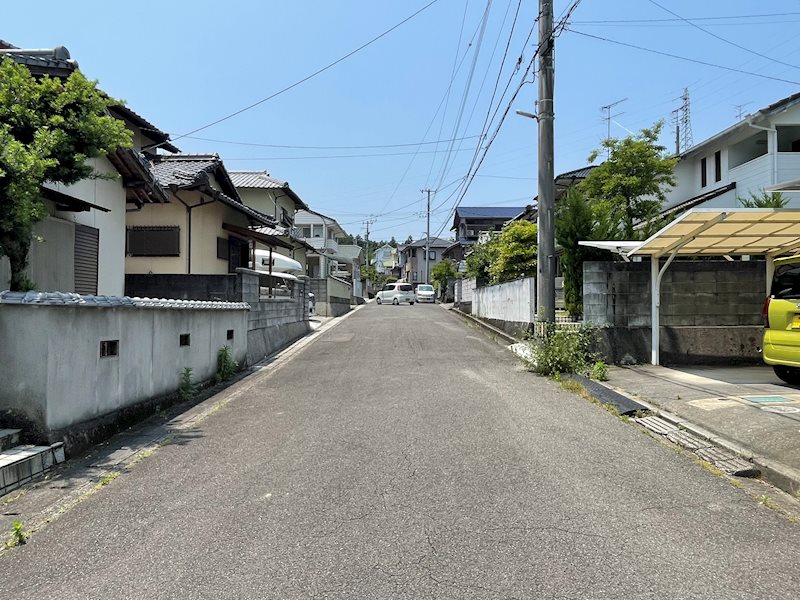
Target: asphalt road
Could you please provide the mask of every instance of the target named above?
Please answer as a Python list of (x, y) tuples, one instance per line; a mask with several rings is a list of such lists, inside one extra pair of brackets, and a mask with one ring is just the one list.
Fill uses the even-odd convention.
[(524, 371), (506, 350), (435, 305), (377, 306), (371, 303), (330, 330), (251, 390), (205, 420), (198, 431), (180, 443), (165, 446), (35, 535), (28, 544), (0, 556), (0, 598), (183, 598), (671, 598), (795, 598), (800, 584), (800, 528), (656, 440), (553, 383)]

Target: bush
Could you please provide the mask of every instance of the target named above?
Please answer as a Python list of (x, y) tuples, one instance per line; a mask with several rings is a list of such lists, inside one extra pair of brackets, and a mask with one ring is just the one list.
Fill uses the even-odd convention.
[(534, 369), (537, 373), (549, 376), (566, 373), (587, 374), (590, 370), (590, 365), (597, 359), (593, 349), (596, 339), (596, 332), (594, 328), (586, 326), (557, 328), (551, 325), (545, 332), (543, 336), (536, 339), (531, 343), (531, 348), (534, 359)]
[(239, 369), (239, 363), (233, 359), (231, 348), (226, 345), (219, 349), (218, 356), (216, 378), (216, 382), (218, 383), (229, 380)]
[(589, 374), (590, 378), (599, 381), (608, 381), (608, 366), (602, 361), (596, 361), (592, 366)]
[(197, 386), (193, 383), (192, 368), (187, 367), (183, 369), (181, 376), (181, 382), (179, 388), (179, 396), (182, 401), (190, 400), (197, 392)]

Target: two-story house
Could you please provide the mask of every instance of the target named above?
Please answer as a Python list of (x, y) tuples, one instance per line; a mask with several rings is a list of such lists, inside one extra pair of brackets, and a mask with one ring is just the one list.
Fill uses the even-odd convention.
[[(274, 228), (276, 224), (273, 218), (245, 205), (241, 200), (218, 154), (181, 154), (149, 156), (149, 166), (167, 196), (167, 203), (148, 204), (127, 213), (127, 256), (124, 269), (127, 274), (211, 275), (233, 273), (238, 267), (248, 267), (259, 244), (267, 248), (292, 247), (275, 236), (258, 232), (257, 227)], [(136, 278), (129, 277), (129, 285)]]
[[(694, 207), (713, 208), (725, 207), (742, 208), (738, 198), (749, 198), (750, 193), (759, 194), (767, 188), (776, 187), (800, 178), (800, 92), (774, 103), (746, 117), (732, 126), (691, 148), (680, 155), (675, 171), (677, 185), (668, 192), (663, 208), (664, 214), (677, 214)], [(790, 208), (800, 208), (800, 193), (786, 192)]]
[(299, 210), (295, 216), (295, 225), (294, 236), (310, 245), (315, 250), (309, 250), (306, 254), (306, 271), (308, 276), (314, 278), (323, 278), (329, 275), (332, 270), (336, 270), (337, 264), (336, 256), (339, 246), (338, 239), (347, 235), (344, 229), (332, 218), (311, 210)]
[[(135, 210), (152, 203), (166, 202), (167, 196), (148, 168), (146, 156), (155, 153), (156, 144), (168, 152), (179, 152), (170, 142), (168, 135), (129, 108), (119, 105), (109, 109), (110, 115), (123, 121), (132, 133), (133, 148), (116, 150), (104, 158), (95, 158), (88, 161), (96, 172), (106, 177), (86, 179), (70, 186), (47, 183), (41, 189), (48, 215), (34, 227), (34, 240), (30, 247), (27, 274), (39, 291), (75, 292), (85, 294), (123, 295), (125, 285), (125, 244), (126, 210)], [(27, 67), (34, 76), (47, 76), (65, 79), (79, 67), (66, 48), (26, 50), (0, 41), (0, 59), (9, 58)], [(0, 290), (6, 288), (10, 275), (8, 260), (3, 257), (0, 261)]]
[[(431, 237), (428, 243), (428, 238), (422, 238), (409, 244), (398, 247), (398, 253), (402, 279), (413, 284), (428, 283), (430, 279), (429, 275), (434, 266), (443, 260), (442, 252), (451, 245), (452, 241)], [(426, 260), (425, 253), (427, 245), (429, 253), (426, 271)]]
[(500, 231), (506, 223), (519, 215), (524, 211), (525, 207), (459, 207), (455, 209), (453, 224), (450, 231), (454, 231), (456, 240), (448, 245), (444, 252), (444, 257), (459, 264), (463, 261), (468, 248), (477, 242), (481, 232), (487, 232)]
[(376, 272), (383, 275), (393, 275), (395, 269), (398, 265), (397, 249), (389, 244), (385, 244), (375, 250), (371, 259), (371, 263), (375, 266)]

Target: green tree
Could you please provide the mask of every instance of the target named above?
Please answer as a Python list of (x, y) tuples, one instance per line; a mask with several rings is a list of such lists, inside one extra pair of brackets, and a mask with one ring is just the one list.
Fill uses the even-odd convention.
[(446, 290), (447, 288), (448, 280), (458, 277), (458, 272), (455, 264), (452, 260), (446, 259), (434, 265), (431, 270), (431, 278), (433, 283), (437, 286), (439, 290)]
[[(621, 139), (607, 139), (602, 144), (602, 149), (594, 151), (588, 159), (592, 163), (604, 150), (609, 152), (609, 158), (590, 173), (580, 185), (582, 189), (593, 202), (596, 214), (601, 215), (604, 221), (619, 225), (616, 235), (626, 239), (634, 239), (638, 236), (648, 236), (658, 225), (658, 216), (668, 189), (676, 184), (674, 169), (678, 159), (667, 155), (666, 148), (657, 142), (664, 124), (660, 121), (651, 128), (642, 129), (639, 134)], [(639, 223), (645, 223), (637, 231), (634, 226)]]
[(480, 282), (487, 282), (490, 275), (489, 268), (492, 263), (496, 259), (498, 251), (497, 241), (498, 235), (491, 232), (485, 241), (473, 245), (465, 256), (466, 268), (466, 272), (469, 277), (474, 278)]
[(511, 222), (496, 238), (497, 254), (488, 267), (492, 284), (500, 283), (523, 277), (534, 276), (536, 272), (537, 246), (537, 225), (525, 220)]
[(96, 82), (89, 81), (77, 70), (64, 80), (48, 77), (34, 78), (26, 67), (7, 59), (0, 59), (0, 256), (8, 256), (11, 269), (10, 289), (15, 290), (30, 289), (33, 285), (24, 274), (35, 223), (47, 215), (46, 206), (40, 194), (41, 185), (46, 181), (68, 185), (89, 177), (102, 177), (87, 163), (87, 159), (106, 155), (121, 147), (131, 147), (131, 133), (123, 122), (110, 116), (107, 109), (119, 103), (97, 89)]
[(610, 233), (608, 224), (600, 222), (583, 192), (578, 186), (572, 186), (560, 200), (556, 207), (555, 235), (557, 244), (561, 247), (561, 263), (564, 280), (563, 286), (565, 307), (572, 316), (583, 315), (582, 295), (583, 283), (583, 263), (587, 260), (608, 260), (608, 253), (601, 250), (578, 245), (581, 240), (600, 240), (609, 238)]
[(744, 208), (784, 208), (789, 202), (789, 198), (785, 196), (780, 192), (770, 192), (763, 191), (759, 194), (752, 192), (749, 193), (749, 198), (737, 197), (737, 199)]
[(405, 241), (403, 245), (407, 245), (413, 243), (413, 238), (410, 234)]

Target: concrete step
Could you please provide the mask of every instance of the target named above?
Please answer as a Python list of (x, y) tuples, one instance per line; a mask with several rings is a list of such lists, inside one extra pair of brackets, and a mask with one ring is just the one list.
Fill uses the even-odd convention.
[(20, 429), (4, 429), (0, 428), (0, 451), (8, 449), (18, 445), (21, 431)]
[(63, 443), (59, 442), (50, 446), (39, 446), (27, 445), (17, 446), (0, 452), (0, 497), (43, 474), (54, 465), (65, 461)]

